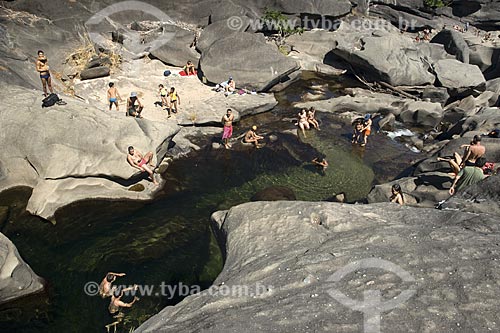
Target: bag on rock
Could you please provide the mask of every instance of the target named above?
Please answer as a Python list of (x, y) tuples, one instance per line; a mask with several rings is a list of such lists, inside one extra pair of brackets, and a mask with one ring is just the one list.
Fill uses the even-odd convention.
[(57, 94), (53, 93), (51, 93), (51, 94), (42, 100), (42, 107), (50, 107), (57, 103), (60, 99)]
[(164, 72), (164, 76), (169, 76), (171, 73), (171, 71), (169, 70), (165, 70)]

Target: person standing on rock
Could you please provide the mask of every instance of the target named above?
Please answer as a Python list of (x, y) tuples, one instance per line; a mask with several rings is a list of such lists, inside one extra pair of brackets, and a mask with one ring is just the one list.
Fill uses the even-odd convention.
[(139, 118), (142, 118), (141, 113), (143, 109), (143, 106), (138, 97), (136, 92), (132, 92), (130, 96), (127, 100), (127, 116), (131, 116)]
[(234, 116), (231, 109), (227, 109), (226, 116), (225, 114), (222, 118), (222, 122), (224, 126), (223, 134), (222, 139), (224, 145), (227, 150), (231, 147), (229, 143), (229, 139), (231, 138), (233, 132), (233, 128), (232, 123), (234, 120)]
[(113, 103), (116, 107), (116, 110), (119, 111), (119, 108), (118, 99), (122, 100), (121, 99), (121, 98), (116, 87), (114, 87), (114, 83), (112, 82), (109, 83), (109, 88), (107, 92), (107, 96), (110, 104), (109, 105), (109, 111), (113, 110), (112, 109)]
[(366, 146), (368, 137), (371, 133), (372, 120), (370, 114), (366, 114), (364, 118), (363, 126), (362, 130), (363, 134), (363, 143), (360, 145), (362, 146)]
[(146, 155), (142, 155), (139, 150), (135, 149), (132, 145), (128, 149), (128, 153), (127, 160), (131, 166), (149, 174), (149, 179), (152, 181), (154, 185), (158, 185), (158, 183), (155, 179), (154, 174), (154, 166), (152, 162), (153, 157), (153, 153), (151, 152), (146, 153)]
[(36, 62), (36, 69), (39, 73), (43, 88), (44, 96), (46, 97), (48, 96), (47, 89), (47, 85), (51, 93), (53, 93), (54, 94), (51, 81), (50, 68), (48, 64), (48, 60), (42, 50), (38, 50), (38, 56)]
[(486, 159), (483, 157), (479, 157), (475, 162), (475, 166), (465, 166), (455, 177), (452, 185), (449, 191), (449, 195), (454, 195), (457, 191), (469, 186), (477, 183), (484, 179), (484, 174), (482, 169), (486, 162)]
[(175, 87), (171, 87), (169, 94), (168, 93), (169, 99), (169, 104), (168, 109), (169, 107), (169, 114), (170, 116), (170, 112), (177, 113), (178, 111), (178, 106), (180, 106), (180, 97), (175, 90)]
[(103, 299), (107, 297), (112, 296), (112, 284), (116, 279), (116, 277), (122, 277), (126, 275), (125, 273), (118, 273), (108, 272), (102, 281), (99, 287), (99, 293)]

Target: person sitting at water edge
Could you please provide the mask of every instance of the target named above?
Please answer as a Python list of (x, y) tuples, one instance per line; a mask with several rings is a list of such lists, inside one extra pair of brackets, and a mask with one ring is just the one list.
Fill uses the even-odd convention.
[(364, 118), (362, 131), (363, 133), (363, 144), (362, 142), (361, 146), (366, 146), (368, 137), (371, 133), (372, 120), (370, 114), (366, 114)]
[(231, 147), (229, 143), (229, 139), (231, 138), (233, 130), (232, 123), (234, 120), (234, 116), (231, 109), (227, 109), (226, 116), (225, 114), (222, 118), (222, 123), (224, 126), (223, 132), (222, 141), (226, 149), (228, 149)]
[(121, 99), (121, 98), (116, 87), (115, 87), (113, 82), (110, 82), (108, 86), (109, 86), (109, 88), (107, 92), (107, 96), (109, 101), (109, 111), (113, 110), (112, 109), (113, 103), (116, 107), (116, 110), (119, 111), (119, 108), (118, 99), (122, 100)]
[(404, 199), (402, 190), (399, 184), (393, 184), (391, 188), (392, 196), (391, 194), (390, 201), (392, 203), (397, 203), (400, 205), (404, 205)]
[(183, 69), (187, 76), (188, 75), (196, 75), (195, 67), (193, 63), (189, 60), (188, 60), (186, 65), (185, 65)]
[(169, 94), (168, 92), (169, 100), (168, 98), (169, 103), (168, 105), (169, 111), (168, 111), (170, 115), (170, 112), (176, 113), (179, 111), (178, 108), (180, 105), (180, 97), (175, 90), (175, 87), (171, 87)]
[(305, 131), (305, 129), (309, 130), (310, 128), (309, 122), (308, 120), (307, 113), (305, 109), (302, 109), (301, 112), (298, 113), (298, 121), (296, 124), (302, 131), (304, 138), (306, 138), (307, 137)]
[(108, 272), (104, 278), (103, 279), (99, 287), (99, 294), (100, 294), (103, 299), (112, 295), (112, 284), (116, 279), (116, 277), (122, 277), (126, 275), (125, 273), (118, 273)]
[(120, 290), (121, 289), (116, 289), (113, 291), (110, 303), (108, 307), (109, 313), (113, 315), (117, 314), (123, 307), (130, 308), (137, 300), (138, 302), (139, 298), (135, 296), (132, 302), (128, 303), (123, 302), (121, 299), (126, 291), (135, 290), (139, 287), (135, 284), (133, 287), (127, 288)]
[(127, 160), (131, 166), (149, 174), (149, 179), (154, 183), (152, 184), (158, 185), (158, 183), (155, 179), (154, 174), (154, 166), (152, 163), (153, 155), (152, 151), (143, 156), (140, 151), (131, 146), (128, 149), (128, 153)]
[(316, 165), (319, 170), (324, 172), (328, 168), (328, 164), (327, 160), (323, 157), (317, 157), (311, 161), (314, 165)]
[(139, 118), (142, 118), (141, 113), (143, 110), (143, 106), (138, 97), (136, 92), (132, 92), (130, 96), (127, 101), (127, 116), (131, 116)]
[(319, 131), (320, 130), (318, 121), (315, 118), (315, 112), (316, 112), (314, 107), (310, 107), (308, 111), (307, 112), (307, 119), (309, 123), (310, 124), (316, 129)]
[(252, 126), (252, 128), (246, 132), (248, 133), (245, 134), (244, 141), (246, 143), (253, 143), (257, 149), (263, 147), (259, 144), (258, 140), (261, 140), (265, 138), (256, 134), (257, 127), (256, 126)]
[(54, 93), (52, 86), (50, 71), (50, 68), (48, 64), (48, 60), (43, 51), (39, 49), (38, 54), (38, 56), (36, 62), (36, 69), (39, 73), (42, 84), (44, 95), (46, 98), (47, 96), (47, 85), (51, 93)]
[(454, 195), (457, 191), (469, 186), (477, 183), (484, 179), (484, 174), (482, 169), (486, 162), (486, 159), (483, 157), (479, 157), (475, 162), (475, 166), (465, 166), (455, 177), (452, 185), (449, 191), (449, 195)]

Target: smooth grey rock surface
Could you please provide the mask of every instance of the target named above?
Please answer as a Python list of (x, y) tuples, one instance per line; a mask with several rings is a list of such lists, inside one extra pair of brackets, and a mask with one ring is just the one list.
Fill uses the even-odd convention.
[[(380, 290), (382, 301), (396, 300), (404, 290), (416, 290), (407, 301), (396, 302), (399, 306), (382, 314), (380, 330), (384, 332), (446, 332), (459, 330), (464, 332), (498, 330), (497, 315), (499, 308), (497, 300), (500, 293), (496, 276), (500, 266), (493, 244), (500, 242), (500, 230), (497, 216), (418, 208), (400, 207), (395, 204), (351, 205), (331, 203), (299, 202), (256, 202), (233, 207), (229, 211), (217, 212), (212, 217), (219, 239), (224, 243), (225, 265), (210, 292), (190, 296), (175, 306), (167, 307), (140, 326), (135, 332), (358, 332), (363, 331), (363, 314), (341, 304), (332, 295), (338, 295), (337, 290), (357, 301), (363, 301), (363, 293), (369, 290)], [(407, 272), (412, 277), (404, 280), (395, 274), (387, 271), (386, 261)], [(247, 286), (248, 293), (238, 294), (238, 287)], [(349, 268), (357, 263), (352, 272)]]
[(14, 244), (4, 235), (0, 232), (0, 305), (16, 299), (41, 292), (44, 290), (44, 283), (43, 279), (36, 275), (28, 264), (24, 262)]

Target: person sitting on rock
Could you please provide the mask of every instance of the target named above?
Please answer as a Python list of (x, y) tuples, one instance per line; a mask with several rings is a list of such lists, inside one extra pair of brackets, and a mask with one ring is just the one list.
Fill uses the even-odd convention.
[(307, 119), (310, 124), (316, 129), (319, 131), (320, 130), (319, 126), (319, 122), (315, 119), (315, 112), (316, 112), (314, 107), (310, 107), (308, 111), (307, 112)]
[(301, 112), (298, 113), (298, 120), (297, 124), (302, 131), (305, 139), (306, 137), (305, 129), (309, 130), (310, 128), (310, 126), (307, 117), (307, 113), (305, 109), (302, 109)]
[(454, 195), (458, 191), (464, 188), (477, 183), (484, 179), (484, 175), (482, 169), (486, 162), (486, 159), (483, 157), (479, 157), (475, 162), (475, 166), (465, 166), (455, 177), (452, 185), (449, 191), (449, 195)]
[(185, 65), (183, 69), (187, 76), (188, 75), (196, 75), (195, 67), (193, 63), (189, 60), (188, 60), (186, 65)]
[(246, 132), (248, 133), (245, 134), (244, 141), (246, 143), (253, 143), (257, 149), (263, 147), (259, 144), (258, 140), (261, 140), (265, 138), (262, 136), (257, 135), (255, 131), (257, 130), (257, 126), (252, 126), (252, 128)]
[(400, 205), (404, 205), (404, 198), (402, 190), (399, 184), (393, 184), (391, 188), (392, 196), (391, 194), (390, 201), (392, 203), (397, 203)]
[(116, 106), (116, 110), (119, 111), (119, 107), (118, 100), (119, 98), (121, 100), (120, 96), (116, 87), (115, 87), (113, 82), (110, 82), (108, 86), (109, 86), (109, 88), (107, 92), (107, 96), (109, 101), (109, 111), (113, 110), (112, 109), (112, 106), (114, 105)]
[(54, 92), (52, 87), (50, 71), (49, 70), (50, 68), (48, 64), (48, 60), (43, 51), (39, 49), (38, 54), (38, 56), (36, 62), (36, 69), (39, 73), (42, 84), (44, 95), (46, 98), (48, 95), (47, 90), (47, 86), (52, 94)]
[(318, 156), (311, 161), (318, 169), (320, 171), (324, 173), (328, 167), (329, 164), (325, 158), (321, 156)]
[(178, 112), (178, 108), (180, 105), (180, 97), (175, 90), (174, 86), (173, 88), (172, 86), (171, 89), (168, 95), (169, 95), (169, 106), (168, 104), (169, 112), (170, 115), (170, 112), (176, 113)]
[(139, 118), (142, 118), (141, 113), (143, 110), (143, 106), (138, 97), (136, 92), (132, 92), (130, 96), (127, 101), (127, 116), (131, 116)]
[(456, 152), (454, 153), (452, 158), (444, 158), (438, 157), (437, 160), (440, 161), (444, 161), (448, 162), (455, 176), (460, 172), (460, 170), (466, 166), (474, 166), (477, 158), (482, 157), (485, 153), (485, 147), (481, 145), (481, 136), (475, 135), (473, 139), (469, 145), (461, 145), (460, 148), (464, 148), (464, 152), (462, 156)]
[(153, 157), (153, 153), (151, 152), (146, 153), (146, 155), (142, 155), (139, 150), (135, 149), (133, 146), (129, 146), (128, 149), (127, 162), (133, 167), (138, 169), (143, 172), (147, 172), (149, 174), (149, 178), (153, 183), (154, 185), (158, 185), (158, 183), (155, 179), (154, 174), (154, 166), (152, 162)]
[(112, 294), (110, 303), (108, 307), (109, 313), (112, 315), (116, 315), (120, 312), (121, 308), (130, 308), (135, 302), (139, 300), (139, 298), (135, 296), (132, 302), (128, 303), (123, 302), (121, 299), (126, 291), (135, 290), (136, 290), (138, 286), (136, 285), (134, 286), (129, 288), (121, 289), (115, 289)]
[(364, 118), (362, 131), (363, 133), (363, 144), (362, 142), (361, 146), (366, 146), (368, 137), (371, 133), (372, 120), (370, 114), (366, 114)]
[(232, 77), (229, 77), (228, 82), (227, 80), (227, 85), (224, 87), (226, 92), (231, 92), (231, 93), (235, 91), (236, 87), (235, 81), (234, 81)]
[(103, 279), (99, 287), (99, 294), (100, 294), (102, 298), (110, 297), (112, 294), (113, 289), (112, 288), (112, 284), (116, 279), (116, 277), (122, 277), (126, 275), (125, 273), (118, 273), (108, 272), (104, 278)]

